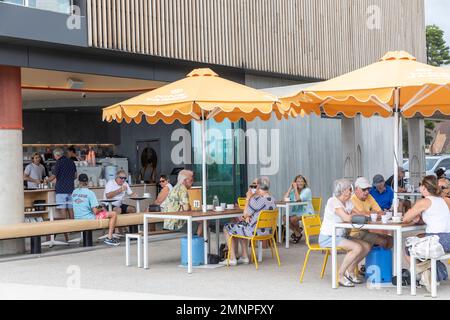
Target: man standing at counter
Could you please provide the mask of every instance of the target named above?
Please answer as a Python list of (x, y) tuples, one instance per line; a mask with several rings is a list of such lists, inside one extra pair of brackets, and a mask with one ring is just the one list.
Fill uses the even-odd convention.
[(138, 195), (132, 191), (129, 185), (126, 181), (127, 177), (127, 173), (123, 170), (119, 170), (117, 174), (115, 179), (108, 181), (105, 188), (104, 195), (104, 199), (112, 199), (117, 200), (112, 203), (113, 209), (117, 214), (135, 213), (136, 211), (135, 207), (123, 204), (123, 200), (126, 194), (133, 197)]
[(57, 160), (56, 164), (52, 171), (52, 174), (48, 181), (49, 182), (53, 182), (56, 178), (56, 186), (55, 190), (56, 196), (56, 203), (62, 203), (62, 205), (57, 207), (59, 214), (65, 217), (69, 216), (70, 219), (74, 219), (72, 200), (72, 194), (74, 190), (74, 182), (77, 177), (77, 172), (76, 167), (73, 161), (66, 157), (62, 149), (59, 148), (54, 150), (53, 154), (55, 159)]
[(40, 183), (42, 183), (43, 179), (45, 175), (45, 170), (44, 166), (40, 163), (41, 159), (40, 155), (37, 153), (35, 153), (32, 158), (32, 163), (26, 166), (24, 173), (24, 180), (27, 181), (27, 187), (30, 189), (36, 189)]

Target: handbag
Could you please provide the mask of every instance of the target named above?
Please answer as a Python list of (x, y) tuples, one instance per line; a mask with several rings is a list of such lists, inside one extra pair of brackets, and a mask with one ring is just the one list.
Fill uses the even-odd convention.
[(351, 221), (352, 225), (363, 225), (369, 222), (369, 218), (367, 216), (361, 215), (353, 215)]
[(438, 259), (445, 254), (445, 252), (442, 246), (439, 241), (439, 236), (434, 235), (432, 236), (427, 236), (423, 238), (414, 237), (410, 237), (406, 239), (406, 245), (409, 249), (410, 254), (420, 260), (423, 261), (431, 259)]

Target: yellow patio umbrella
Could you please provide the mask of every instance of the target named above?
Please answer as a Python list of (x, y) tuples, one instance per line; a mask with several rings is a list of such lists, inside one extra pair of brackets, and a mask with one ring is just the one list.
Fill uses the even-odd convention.
[[(388, 117), (394, 114), (395, 123), (394, 128), (394, 158), (395, 163), (394, 174), (395, 183), (394, 188), (395, 193), (394, 203), (397, 204), (397, 197), (398, 187), (397, 183), (399, 119), (400, 112), (405, 118), (411, 118), (418, 114), (428, 117), (438, 112), (450, 116), (450, 69), (436, 67), (417, 62), (415, 57), (405, 51), (394, 51), (386, 54), (380, 61), (360, 69), (304, 89), (294, 96), (280, 98), (284, 103), (291, 102), (302, 108), (313, 111), (318, 114), (322, 112), (329, 116), (335, 116), (341, 114), (347, 117), (354, 117), (358, 114), (368, 117), (378, 114), (383, 117)], [(394, 205), (395, 214), (398, 206)]]
[(103, 120), (110, 122), (114, 121), (132, 123), (130, 122), (140, 123), (144, 117), (149, 124), (154, 124), (160, 121), (170, 124), (177, 120), (184, 124), (194, 120), (201, 122), (202, 128), (202, 168), (203, 190), (203, 210), (206, 211), (206, 134), (205, 121), (212, 119), (221, 123), (225, 118), (235, 122), (241, 119), (251, 121), (258, 117), (267, 122), (274, 115), (279, 119), (288, 117), (289, 107), (283, 106), (275, 96), (222, 78), (210, 69), (204, 69), (195, 69), (185, 78), (104, 109), (103, 110)]

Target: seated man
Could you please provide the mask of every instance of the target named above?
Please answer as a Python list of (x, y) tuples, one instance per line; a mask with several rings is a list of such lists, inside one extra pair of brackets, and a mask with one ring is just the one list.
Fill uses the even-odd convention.
[(110, 219), (109, 223), (109, 227), (108, 236), (104, 241), (105, 244), (112, 246), (118, 246), (119, 242), (113, 238), (113, 232), (116, 224), (117, 216), (116, 212), (107, 212), (103, 210), (98, 208), (99, 204), (94, 193), (88, 189), (88, 176), (85, 174), (80, 174), (79, 179), (80, 187), (74, 190), (72, 194), (74, 214), (74, 218), (77, 220), (85, 220), (106, 219)]
[(127, 175), (124, 170), (120, 170), (117, 174), (116, 179), (108, 181), (105, 187), (104, 196), (105, 199), (112, 199), (117, 200), (112, 203), (113, 209), (117, 214), (136, 213), (135, 207), (127, 205), (122, 202), (126, 194), (130, 196), (137, 196), (137, 194), (133, 192), (127, 182), (126, 183)]
[[(361, 177), (356, 180), (355, 185), (355, 191), (351, 199), (353, 206), (353, 214), (357, 214), (361, 215), (370, 216), (371, 213), (376, 213), (380, 216), (384, 213), (373, 197), (369, 193), (372, 187), (369, 182), (366, 178)], [(377, 245), (381, 246), (385, 248), (392, 248), (392, 237), (387, 235), (370, 232), (367, 230), (353, 229), (350, 234), (352, 238), (366, 241), (372, 245)]]
[[(194, 173), (189, 170), (183, 170), (179, 172), (178, 178), (178, 182), (174, 188), (170, 192), (164, 204), (163, 212), (172, 212), (189, 211), (190, 209), (188, 190), (192, 187), (194, 180)], [(187, 228), (185, 220), (169, 219), (164, 221), (164, 229), (168, 230), (185, 232)], [(197, 235), (202, 237), (203, 233), (203, 227), (202, 223), (193, 222), (193, 230), (197, 229)]]
[(370, 195), (374, 198), (382, 210), (386, 211), (391, 209), (393, 204), (394, 194), (392, 188), (386, 185), (384, 177), (381, 175), (376, 175), (373, 179), (373, 186), (370, 191)]

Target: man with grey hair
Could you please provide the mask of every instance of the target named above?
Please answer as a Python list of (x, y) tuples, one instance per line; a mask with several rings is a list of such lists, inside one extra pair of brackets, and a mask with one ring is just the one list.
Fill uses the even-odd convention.
[[(190, 209), (188, 189), (192, 187), (194, 180), (194, 173), (189, 170), (181, 170), (178, 175), (177, 184), (170, 192), (167, 198), (163, 204), (163, 212), (170, 212), (189, 211)], [(175, 231), (184, 231), (186, 223), (186, 221), (182, 220), (171, 219), (167, 219), (164, 223), (164, 229)], [(203, 231), (202, 224), (193, 222), (193, 229), (197, 228), (197, 235), (202, 236)]]
[(105, 187), (104, 194), (104, 199), (116, 200), (112, 203), (113, 209), (117, 214), (135, 213), (136, 211), (135, 207), (128, 205), (124, 204), (123, 201), (126, 195), (133, 197), (138, 195), (133, 192), (128, 183), (126, 182), (127, 178), (127, 174), (124, 170), (120, 170), (117, 172), (116, 179), (108, 181)]
[(58, 148), (53, 151), (54, 158), (57, 162), (52, 170), (52, 174), (48, 180), (48, 182), (53, 182), (56, 178), (56, 185), (55, 189), (56, 199), (56, 203), (61, 204), (62, 205), (57, 207), (59, 214), (65, 217), (69, 216), (70, 220), (74, 218), (72, 202), (72, 194), (74, 190), (74, 182), (77, 178), (77, 171), (74, 162), (65, 156), (63, 150)]

